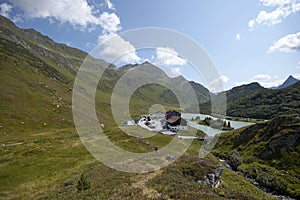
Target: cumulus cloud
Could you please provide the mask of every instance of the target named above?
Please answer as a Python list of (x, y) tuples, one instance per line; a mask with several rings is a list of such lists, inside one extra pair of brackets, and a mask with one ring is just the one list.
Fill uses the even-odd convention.
[(115, 8), (114, 4), (112, 4), (110, 0), (105, 0), (105, 2), (107, 6), (110, 10), (115, 10)]
[(12, 10), (12, 6), (7, 3), (4, 3), (0, 5), (0, 15), (4, 16), (5, 17), (9, 18), (10, 13)]
[(260, 74), (256, 75), (252, 78), (255, 80), (267, 80), (271, 79), (271, 76), (267, 74)]
[[(134, 46), (117, 34), (121, 29), (121, 21), (117, 14), (115, 13), (104, 12), (100, 14), (95, 10), (95, 6), (88, 3), (88, 0), (75, 0), (71, 1), (61, 0), (52, 1), (38, 0), (33, 1), (29, 0), (13, 0), (13, 6), (21, 9), (25, 18), (40, 18), (49, 20), (51, 22), (55, 21), (61, 23), (69, 23), (75, 28), (79, 27), (83, 30), (82, 28), (89, 28), (86, 30), (92, 30), (97, 27), (101, 27), (102, 32), (98, 39), (99, 46), (103, 51), (98, 56), (110, 62), (120, 56), (120, 62), (131, 62), (135, 63), (141, 60), (136, 54)], [(104, 0), (107, 7), (111, 10), (115, 10), (115, 7), (110, 0)], [(9, 8), (2, 6), (1, 11), (7, 13), (9, 12)]]
[(135, 47), (128, 41), (124, 40), (121, 36), (116, 33), (121, 29), (121, 21), (119, 17), (114, 13), (103, 12), (100, 16), (100, 25), (102, 28), (102, 34), (98, 38), (98, 44), (99, 54), (96, 56), (109, 62), (114, 62), (116, 65), (128, 63), (137, 63), (141, 61), (141, 58), (137, 55)]
[(99, 18), (93, 14), (93, 7), (89, 5), (86, 0), (79, 0), (69, 1), (61, 0), (51, 1), (37, 0), (33, 1), (29, 0), (14, 0), (13, 3), (14, 6), (17, 7), (23, 11), (26, 18), (40, 18), (47, 19), (51, 22), (55, 20), (61, 23), (69, 23), (75, 26), (79, 26), (84, 28), (90, 25), (98, 25), (100, 22)]
[(294, 34), (290, 34), (281, 38), (277, 41), (269, 48), (268, 52), (270, 53), (278, 51), (281, 52), (291, 52), (300, 51), (300, 32)]
[(249, 30), (253, 30), (255, 24), (255, 20), (251, 19), (253, 20), (250, 20), (248, 23), (248, 27), (251, 29)]
[(217, 93), (223, 91), (224, 89), (224, 88), (223, 84), (227, 83), (229, 80), (230, 79), (226, 76), (223, 75), (219, 77), (208, 84), (208, 87), (209, 91), (214, 92), (212, 93)]
[(265, 6), (282, 6), (288, 4), (294, 3), (296, 1), (294, 0), (260, 0), (261, 3)]
[(241, 35), (240, 34), (236, 34), (236, 39), (239, 40), (241, 39)]
[(118, 65), (118, 64), (125, 63), (137, 63), (141, 61), (141, 58), (136, 54), (136, 50), (134, 46), (129, 42), (125, 40), (119, 35), (115, 33), (112, 33), (112, 34), (99, 36), (99, 46), (98, 44), (99, 51), (99, 55), (95, 55), (98, 57), (100, 56), (100, 58), (112, 63), (112, 62)]
[(120, 18), (114, 13), (103, 12), (100, 16), (100, 20), (99, 23), (102, 28), (102, 30), (103, 34), (113, 34), (120, 30), (121, 29), (121, 25)]
[(297, 64), (299, 65), (295, 68), (300, 69), (300, 59)]
[(173, 49), (168, 47), (160, 47), (156, 48), (156, 55), (155, 64), (160, 65), (172, 66), (179, 65), (183, 65), (187, 63), (187, 61), (179, 56), (177, 52)]
[(157, 65), (157, 67), (158, 67), (162, 70), (171, 78), (177, 77), (181, 75), (182, 75), (181, 70), (179, 67), (174, 67), (161, 65)]
[(257, 16), (256, 19), (251, 19), (248, 23), (250, 30), (254, 30), (252, 29), (257, 25), (262, 25), (273, 26), (280, 23), (287, 17), (290, 15), (300, 11), (300, 1), (298, 0), (260, 0), (263, 6), (270, 8), (273, 8), (273, 10), (269, 12), (264, 10), (261, 10)]

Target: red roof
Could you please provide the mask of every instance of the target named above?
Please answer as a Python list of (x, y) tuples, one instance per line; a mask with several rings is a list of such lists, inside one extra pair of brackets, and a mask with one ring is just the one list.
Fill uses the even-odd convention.
[(173, 116), (166, 121), (169, 123), (173, 123), (177, 121), (182, 117), (179, 116)]

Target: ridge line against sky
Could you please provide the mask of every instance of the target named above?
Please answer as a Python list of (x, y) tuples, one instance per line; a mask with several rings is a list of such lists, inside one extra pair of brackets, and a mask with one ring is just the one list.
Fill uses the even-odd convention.
[[(194, 1), (186, 2), (178, 0), (167, 0), (162, 2), (157, 0), (140, 2), (139, 0), (116, 1), (108, 0), (78, 0), (68, 1), (62, 0), (52, 1), (38, 0), (34, 1), (26, 0), (0, 0), (0, 14), (12, 20), (19, 26), (25, 28), (32, 27), (59, 42), (65, 43), (88, 52), (98, 44), (102, 42), (103, 48), (100, 57), (105, 57), (108, 61), (119, 56), (120, 52), (128, 51), (129, 53), (124, 56), (115, 64), (122, 65), (128, 63), (140, 63), (146, 60), (164, 67), (169, 75), (173, 76), (184, 75), (187, 79), (199, 82), (199, 77), (194, 76), (187, 66), (187, 62), (173, 49), (168, 47), (162, 47), (155, 49), (150, 53), (138, 52), (132, 44), (121, 37), (119, 33), (133, 28), (150, 27), (160, 27), (172, 29), (183, 33), (197, 41), (208, 53), (214, 62), (220, 74), (220, 78), (226, 89), (239, 85), (258, 81), (263, 87), (273, 87), (279, 85), (291, 74), (296, 78), (300, 79), (300, 0), (258, 0), (250, 2), (238, 2), (231, 0), (224, 2), (215, 0), (202, 2)], [(104, 42), (111, 37), (115, 39)]]

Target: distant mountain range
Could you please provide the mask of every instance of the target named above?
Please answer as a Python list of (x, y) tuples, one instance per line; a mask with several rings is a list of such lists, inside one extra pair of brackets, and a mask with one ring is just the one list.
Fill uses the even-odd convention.
[[(62, 196), (62, 199), (83, 199), (91, 194), (98, 196), (104, 194), (106, 200), (115, 194), (118, 199), (127, 198), (139, 191), (140, 196), (131, 199), (145, 199), (144, 191), (136, 188), (136, 185), (147, 186), (146, 190), (158, 191), (164, 195), (157, 198), (194, 199), (241, 199), (260, 199), (265, 198), (266, 194), (248, 182), (240, 176), (226, 169), (223, 173), (224, 187), (215, 190), (199, 184), (199, 180), (206, 174), (211, 175), (211, 171), (221, 163), (210, 153), (205, 159), (199, 158), (199, 147), (200, 141), (196, 141), (186, 153), (195, 156), (190, 158), (184, 156), (182, 160), (178, 160), (168, 167), (159, 170), (157, 174), (139, 174), (121, 173), (116, 170), (107, 168), (94, 160), (83, 147), (75, 131), (72, 114), (72, 93), (74, 81), (78, 70), (88, 54), (80, 50), (57, 43), (33, 29), (20, 29), (9, 20), (4, 17), (0, 16), (0, 131), (2, 152), (1, 167), (2, 186), (0, 193), (9, 199), (28, 198), (28, 194), (37, 195), (52, 195), (53, 191)], [(276, 116), (286, 114), (300, 114), (300, 82), (292, 83), (291, 78), (279, 89), (274, 90), (264, 88), (257, 83), (253, 83), (236, 87), (218, 94), (210, 93), (208, 89), (198, 83), (188, 82), (194, 91), (200, 105), (190, 105), (185, 110), (191, 112), (195, 112), (194, 106), (200, 107), (201, 113), (211, 113), (210, 96), (226, 94), (227, 98), (227, 114), (231, 116), (269, 119), (276, 118), (268, 124), (253, 126), (248, 132), (234, 131), (219, 141), (224, 141), (225, 146), (220, 145), (220, 152), (228, 153), (235, 148), (241, 152), (245, 163), (251, 164), (262, 163), (257, 170), (251, 166), (245, 169), (246, 165), (241, 166), (247, 172), (273, 173), (267, 165), (276, 166), (288, 164), (299, 166), (299, 162), (292, 163), (294, 159), (299, 157), (299, 151), (292, 149), (292, 154), (286, 157), (286, 152), (276, 147), (288, 147), (292, 140), (295, 148), (299, 149), (299, 115), (286, 120)], [(122, 132), (115, 124), (111, 109), (111, 96), (116, 85), (129, 71), (134, 72), (139, 69), (145, 69), (142, 75), (149, 76), (154, 72), (157, 77), (185, 92), (185, 79), (181, 76), (174, 78), (168, 77), (162, 70), (150, 63), (146, 63), (135, 65), (129, 65), (119, 68), (102, 60), (89, 57), (88, 64), (99, 70), (104, 70), (104, 66), (109, 66), (104, 72), (97, 86), (95, 104), (96, 115), (109, 139), (126, 150), (138, 153), (156, 150), (171, 142), (173, 138), (160, 134), (148, 138), (132, 137)], [(161, 104), (167, 109), (179, 109), (177, 97), (170, 89), (161, 85), (149, 83), (135, 90), (130, 100), (130, 113), (132, 117), (149, 112), (149, 108), (154, 104)], [(296, 169), (287, 176), (290, 184), (286, 187), (297, 199), (299, 196), (298, 183), (299, 177)], [(92, 185), (89, 191), (80, 193), (76, 189), (76, 183), (80, 183), (77, 178), (86, 174)], [(254, 154), (259, 153), (259, 155), (243, 154), (242, 150), (251, 149), (249, 144), (257, 144), (254, 148)], [(285, 178), (285, 171), (279, 171), (276, 175)], [(183, 98), (190, 99), (189, 95), (178, 94)], [(246, 137), (239, 140), (237, 133)], [(266, 157), (271, 162), (262, 162)], [(283, 145), (277, 145), (278, 141), (283, 141)], [(60, 199), (56, 195), (49, 199)], [(270, 139), (264, 138), (264, 132)], [(275, 127), (273, 122), (280, 125)], [(125, 84), (131, 84), (130, 80)], [(271, 148), (265, 148), (267, 144)], [(257, 128), (258, 132), (252, 130)], [(139, 182), (144, 179), (144, 183)]]
[[(22, 130), (37, 127), (41, 127), (44, 123), (59, 127), (63, 126), (67, 123), (72, 124), (72, 117), (71, 108), (72, 102), (71, 98), (73, 83), (78, 69), (88, 54), (82, 51), (63, 44), (56, 43), (51, 39), (32, 29), (21, 29), (16, 26), (9, 20), (4, 17), (0, 16), (0, 71), (1, 77), (0, 82), (1, 86), (0, 90), (1, 114), (2, 131), (12, 130), (12, 127), (17, 127)], [(291, 113), (300, 113), (299, 87), (299, 83), (291, 85), (295, 80), (291, 77), (281, 86), (279, 90), (272, 90), (264, 88), (257, 83), (253, 83), (233, 88), (224, 92), (227, 96), (227, 114), (232, 116), (258, 118), (270, 118), (280, 114)], [(98, 87), (97, 91), (99, 98), (96, 99), (96, 106), (99, 111), (98, 116), (103, 122), (112, 123), (111, 112), (109, 105), (111, 104), (110, 97), (115, 85), (122, 76), (129, 70), (146, 66), (150, 69), (154, 69), (171, 83), (184, 90), (185, 89), (181, 82), (186, 80), (182, 76), (174, 78), (168, 78), (164, 72), (157, 67), (148, 62), (141, 64), (128, 65), (120, 68), (112, 65), (106, 69)], [(130, 108), (133, 115), (137, 115), (143, 112), (148, 112), (149, 107), (154, 104), (161, 104), (169, 108), (178, 108), (179, 105), (176, 97), (171, 90), (163, 86), (156, 84), (148, 84), (139, 88), (135, 91), (131, 100)], [(210, 93), (208, 89), (198, 83), (190, 81), (192, 87), (200, 104), (201, 112), (210, 113), (210, 97), (216, 94)], [(91, 58), (89, 61), (92, 65), (100, 69), (109, 64), (99, 59)], [(192, 107), (197, 105), (193, 105), (185, 111), (196, 111)], [(19, 124), (24, 121), (25, 126)]]

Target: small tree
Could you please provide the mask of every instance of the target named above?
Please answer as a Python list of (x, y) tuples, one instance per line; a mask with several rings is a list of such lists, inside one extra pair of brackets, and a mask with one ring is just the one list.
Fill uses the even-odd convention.
[(232, 150), (234, 151), (231, 151), (227, 158), (227, 160), (226, 160), (228, 164), (232, 167), (232, 169), (236, 171), (241, 164), (242, 163), (242, 159), (240, 157), (239, 151), (238, 153), (236, 150)]
[(231, 128), (231, 124), (229, 120), (227, 126), (227, 127)]
[(84, 191), (90, 188), (91, 186), (90, 187), (90, 183), (85, 177), (83, 173), (78, 181), (77, 185), (76, 188), (77, 186), (77, 191), (79, 192)]

